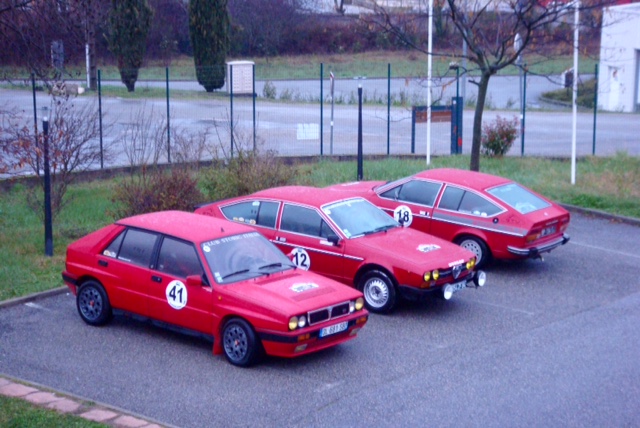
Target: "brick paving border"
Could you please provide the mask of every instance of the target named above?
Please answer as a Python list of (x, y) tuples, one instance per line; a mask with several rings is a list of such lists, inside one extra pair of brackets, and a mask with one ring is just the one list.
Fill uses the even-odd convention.
[(173, 428), (169, 425), (163, 425), (157, 422), (148, 420), (141, 416), (129, 414), (121, 410), (75, 397), (71, 397), (58, 393), (49, 391), (36, 386), (16, 381), (0, 376), (0, 395), (12, 398), (22, 399), (36, 406), (65, 414), (69, 414), (116, 428)]

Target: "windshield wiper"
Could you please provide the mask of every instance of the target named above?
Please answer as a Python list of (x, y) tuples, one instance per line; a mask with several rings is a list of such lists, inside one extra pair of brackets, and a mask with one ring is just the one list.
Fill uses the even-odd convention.
[(232, 276), (244, 274), (249, 272), (251, 270), (249, 269), (243, 269), (224, 275), (222, 278), (222, 280), (224, 280)]
[(384, 225), (368, 231), (364, 232), (363, 235), (367, 235), (376, 233), (389, 230), (389, 229), (397, 227), (396, 225)]
[(260, 270), (264, 269), (268, 269), (280, 267), (292, 268), (297, 267), (293, 264), (284, 264), (280, 262), (275, 262), (273, 263), (267, 264), (259, 267), (258, 269)]

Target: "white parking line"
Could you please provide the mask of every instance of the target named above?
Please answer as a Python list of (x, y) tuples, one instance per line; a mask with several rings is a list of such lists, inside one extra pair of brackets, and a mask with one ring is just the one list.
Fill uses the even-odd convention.
[(628, 257), (632, 257), (635, 258), (640, 259), (640, 254), (634, 254), (632, 253), (615, 250), (603, 247), (586, 244), (578, 242), (576, 242), (572, 240), (571, 243), (572, 244), (597, 250), (604, 251), (621, 255)]

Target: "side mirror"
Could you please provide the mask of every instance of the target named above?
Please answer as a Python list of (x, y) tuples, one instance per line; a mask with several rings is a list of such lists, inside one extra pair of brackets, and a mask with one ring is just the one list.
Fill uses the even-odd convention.
[(334, 234), (329, 234), (327, 237), (327, 241), (334, 245), (335, 246), (339, 246), (341, 240), (340, 239), (338, 235)]
[(188, 275), (186, 279), (186, 285), (190, 287), (201, 287), (206, 284), (204, 284), (203, 279), (201, 275)]

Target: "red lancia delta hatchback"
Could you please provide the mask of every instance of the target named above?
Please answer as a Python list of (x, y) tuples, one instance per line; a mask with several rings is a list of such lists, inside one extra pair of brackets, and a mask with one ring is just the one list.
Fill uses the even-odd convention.
[(178, 329), (212, 338), (214, 354), (224, 353), (229, 363), (240, 366), (250, 366), (264, 353), (282, 357), (295, 357), (333, 346), (354, 338), (368, 320), (362, 293), (332, 280), (298, 268), (268, 240), (248, 226), (186, 212), (169, 211), (140, 215), (123, 219), (90, 234), (67, 246), (66, 270), (62, 274), (65, 283), (76, 296), (78, 314), (89, 325), (101, 325), (107, 323), (115, 312), (131, 313)]

